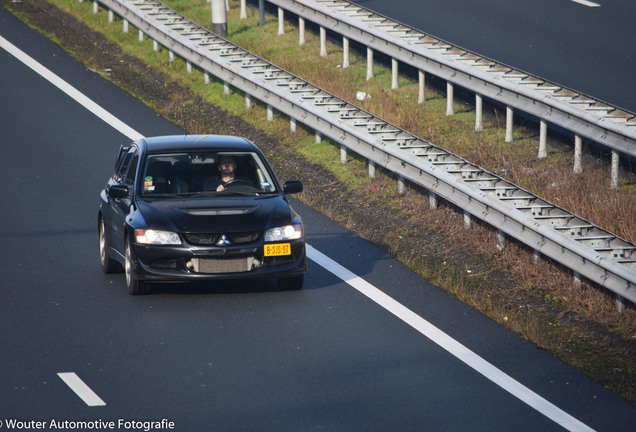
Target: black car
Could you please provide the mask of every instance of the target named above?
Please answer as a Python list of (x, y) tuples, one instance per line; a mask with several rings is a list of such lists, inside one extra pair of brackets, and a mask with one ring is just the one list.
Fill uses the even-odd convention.
[(281, 187), (265, 157), (257, 147), (246, 139), (229, 136), (200, 136), (186, 135), (143, 138), (120, 150), (114, 173), (101, 193), (98, 220), (100, 254), (102, 270), (106, 273), (125, 271), (127, 288), (130, 294), (149, 294), (151, 282), (169, 282), (242, 278), (275, 278), (282, 289), (301, 289), (307, 267), (303, 223), (288, 202), (287, 195), (303, 191), (301, 181), (288, 181)]

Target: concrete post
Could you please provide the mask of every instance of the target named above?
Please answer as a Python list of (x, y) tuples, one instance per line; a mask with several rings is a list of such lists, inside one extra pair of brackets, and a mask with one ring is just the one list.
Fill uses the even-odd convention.
[(477, 94), (475, 95), (476, 99), (476, 106), (475, 111), (476, 109), (476, 113), (475, 132), (479, 132), (483, 131), (483, 100), (481, 95)]
[(392, 80), (391, 89), (395, 89), (399, 88), (398, 77), (398, 63), (397, 59), (393, 58), (392, 59), (391, 63), (392, 67)]
[(611, 188), (617, 188), (619, 181), (619, 154), (616, 150), (612, 150), (611, 157)]
[(540, 120), (540, 140), (539, 145), (538, 158), (543, 158), (547, 157), (547, 124), (544, 120)]
[(367, 74), (366, 79), (369, 80), (373, 78), (374, 77), (373, 70), (373, 52), (372, 48), (368, 47), (367, 48)]
[(418, 104), (421, 104), (425, 102), (425, 72), (419, 69), (418, 74)]
[(240, 0), (240, 19), (247, 19), (246, 0)]
[(506, 123), (505, 142), (512, 142), (513, 140), (513, 120), (514, 112), (512, 107), (508, 106), (506, 108)]
[(320, 28), (320, 56), (327, 56), (326, 37), (326, 30), (322, 25)]
[(454, 115), (454, 87), (453, 83), (449, 82), (447, 82), (447, 105), (446, 114), (447, 116)]
[(299, 45), (303, 45), (306, 43), (305, 28), (305, 22), (304, 18), (300, 17), (299, 18)]
[(349, 44), (349, 40), (348, 38), (343, 36), (343, 62), (342, 67), (347, 69), (350, 65)]
[(574, 173), (578, 174), (582, 173), (582, 139), (579, 135), (575, 135), (574, 161)]
[(278, 35), (283, 35), (285, 34), (284, 23), (284, 11), (283, 9), (279, 7), (278, 10)]

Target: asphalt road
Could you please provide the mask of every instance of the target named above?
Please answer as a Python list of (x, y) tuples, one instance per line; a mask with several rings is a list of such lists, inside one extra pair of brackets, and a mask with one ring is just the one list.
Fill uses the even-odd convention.
[[(166, 286), (151, 296), (131, 297), (125, 291), (123, 275), (102, 275), (99, 264), (96, 223), (98, 194), (108, 178), (119, 146), (130, 141), (110, 119), (107, 123), (5, 50), (10, 46), (0, 38), (0, 184), (3, 190), (0, 217), (0, 429), (8, 429), (17, 419), (34, 431), (41, 420), (44, 430), (52, 430), (50, 421), (67, 422), (67, 429), (80, 430), (77, 421), (95, 421), (93, 430), (143, 430), (143, 422), (167, 420), (179, 431), (357, 431), (513, 430), (518, 431), (599, 430), (614, 431), (629, 430), (636, 422), (636, 408), (539, 349), (461, 303), (324, 216), (296, 202), (295, 207), (304, 218), (312, 258), (303, 291), (279, 292), (273, 282)], [(182, 132), (136, 100), (68, 57), (59, 48), (0, 8), (0, 35), (134, 130), (146, 136)], [(73, 372), (100, 398), (95, 405), (71, 389), (57, 374)], [(170, 430), (167, 422), (154, 429)]]
[(636, 113), (636, 81), (633, 76), (636, 69), (636, 28), (633, 21), (636, 16), (636, 3), (628, 0), (593, 0), (586, 3), (596, 3), (601, 7), (591, 7), (573, 0), (350, 0), (353, 2), (421, 30), (431, 35), (513, 67), (541, 77)]

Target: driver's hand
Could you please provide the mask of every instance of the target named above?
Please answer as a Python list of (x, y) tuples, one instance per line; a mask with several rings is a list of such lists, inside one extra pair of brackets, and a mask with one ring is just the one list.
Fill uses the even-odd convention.
[(223, 185), (219, 185), (216, 190), (217, 191), (221, 191), (225, 190), (225, 187)]

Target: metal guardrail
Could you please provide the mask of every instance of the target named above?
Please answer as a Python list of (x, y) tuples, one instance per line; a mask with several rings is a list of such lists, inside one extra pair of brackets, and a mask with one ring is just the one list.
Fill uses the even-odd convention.
[(463, 87), (478, 94), (532, 115), (629, 156), (636, 156), (636, 114), (611, 105), (587, 95), (529, 74), (457, 46), (370, 10), (344, 0), (266, 0), (269, 2), (317, 24), (383, 53), (399, 61)]
[(478, 217), (507, 235), (519, 240), (540, 253), (570, 268), (573, 272), (613, 291), (620, 298), (636, 302), (636, 246), (593, 224), (447, 151), (409, 133), (319, 88), (214, 34), (155, 0), (98, 0), (124, 20), (126, 28), (129, 23), (161, 45), (191, 64), (244, 92), (247, 98), (255, 97), (284, 114), (303, 123), (380, 166), (426, 189), (463, 209), (467, 215)]

